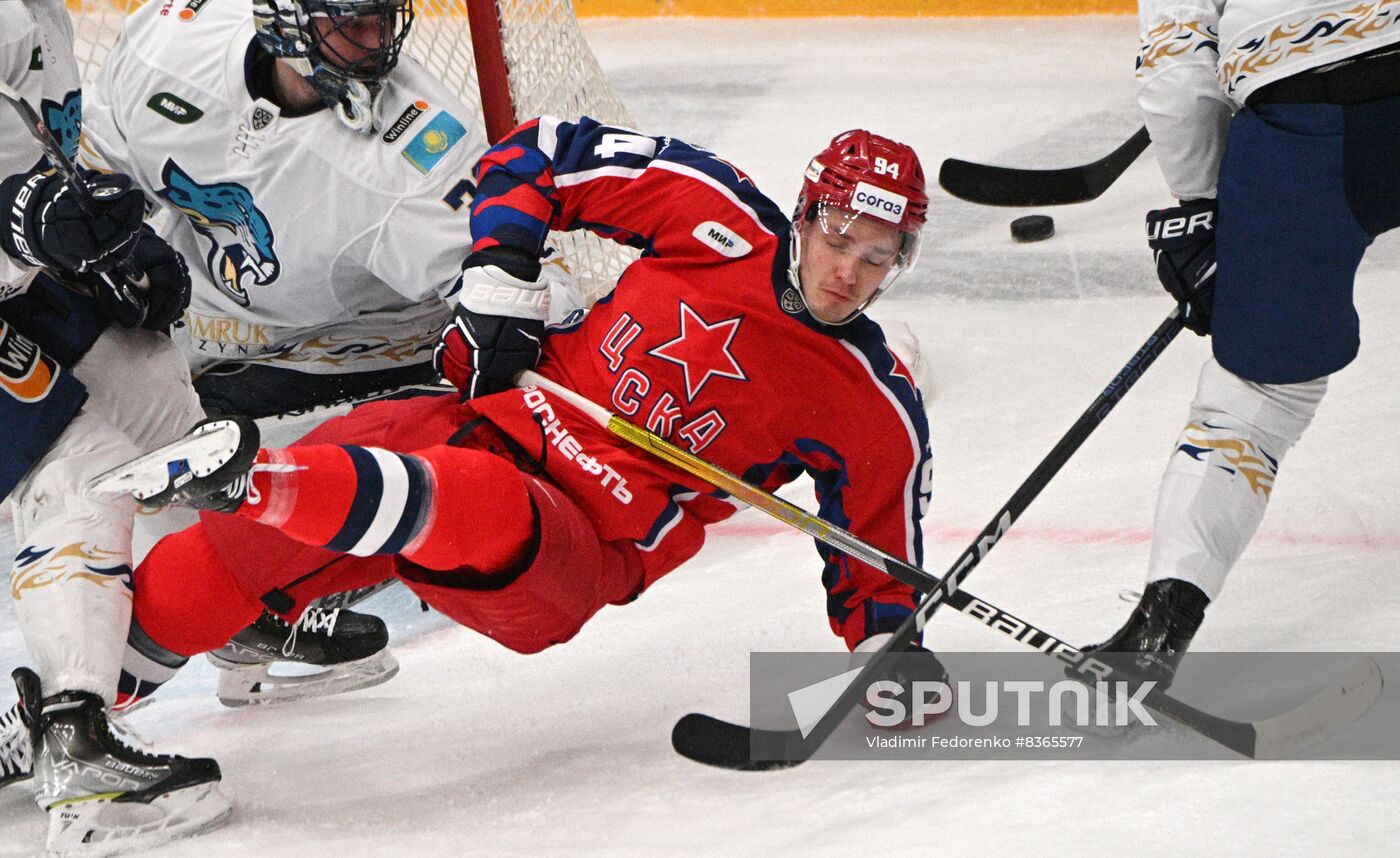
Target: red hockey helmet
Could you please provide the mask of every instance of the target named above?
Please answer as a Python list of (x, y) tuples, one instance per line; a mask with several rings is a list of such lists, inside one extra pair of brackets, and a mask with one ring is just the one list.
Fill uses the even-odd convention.
[(926, 222), (928, 199), (924, 174), (917, 155), (911, 147), (858, 128), (834, 137), (826, 149), (814, 156), (806, 169), (796, 219), (809, 217), (811, 206), (817, 203), (829, 203), (858, 214), (867, 214), (898, 227), (903, 232), (916, 234)]
[(901, 235), (901, 243), (880, 284), (869, 297), (844, 319), (827, 324), (845, 324), (864, 312), (918, 258), (920, 231), (926, 221), (929, 200), (922, 168), (912, 147), (858, 128), (836, 136), (826, 148), (811, 159), (804, 173), (804, 182), (793, 217), (794, 229), (791, 242), (788, 277), (804, 304), (810, 308), (802, 279), (803, 227), (812, 222), (824, 233), (845, 235), (855, 221), (866, 218), (894, 229)]

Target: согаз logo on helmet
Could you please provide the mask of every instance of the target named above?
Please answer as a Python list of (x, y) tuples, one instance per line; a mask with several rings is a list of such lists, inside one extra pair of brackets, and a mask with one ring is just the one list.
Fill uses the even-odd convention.
[(907, 199), (864, 182), (858, 182), (853, 195), (853, 206), (856, 211), (870, 214), (892, 223), (899, 223), (904, 215)]

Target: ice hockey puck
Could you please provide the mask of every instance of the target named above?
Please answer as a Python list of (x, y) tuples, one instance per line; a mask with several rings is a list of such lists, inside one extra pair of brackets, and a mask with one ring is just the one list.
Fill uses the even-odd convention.
[(1014, 219), (1010, 225), (1011, 234), (1017, 242), (1031, 242), (1045, 240), (1054, 235), (1055, 229), (1053, 219), (1046, 215), (1030, 215)]

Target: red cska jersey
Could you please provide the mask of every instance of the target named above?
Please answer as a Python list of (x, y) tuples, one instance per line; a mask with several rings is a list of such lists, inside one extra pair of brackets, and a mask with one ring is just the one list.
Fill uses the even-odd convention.
[[(788, 277), (791, 220), (740, 171), (711, 153), (672, 138), (647, 136), (584, 119), (575, 124), (546, 118), (527, 123), (487, 153), (476, 170), (479, 189), (472, 206), (474, 249), (508, 245), (539, 255), (549, 229), (585, 229), (644, 250), (608, 297), (549, 331), (538, 370), (549, 377), (706, 459), (772, 491), (806, 473), (814, 480), (821, 517), (912, 563), (922, 564), (920, 522), (929, 502), (930, 457), (926, 416), (911, 374), (886, 345), (880, 326), (863, 315), (843, 326), (824, 325), (809, 315)], [(732, 515), (738, 502), (610, 434), (541, 390), (524, 389), (472, 400), (471, 406), (543, 459), (548, 475), (593, 516), (603, 539), (632, 539), (642, 553), (649, 584), (698, 552), (706, 526)], [(853, 646), (873, 633), (894, 630), (913, 609), (913, 591), (873, 568), (818, 543), (833, 630)]]

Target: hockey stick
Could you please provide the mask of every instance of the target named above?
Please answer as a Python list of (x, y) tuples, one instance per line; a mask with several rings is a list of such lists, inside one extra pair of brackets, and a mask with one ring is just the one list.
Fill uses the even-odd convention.
[(0, 98), (8, 102), (19, 115), (27, 130), (38, 143), (47, 159), (64, 178), (83, 212), (90, 214), (94, 213), (96, 203), (91, 191), (81, 180), (75, 166), (52, 135), (44, 122), (19, 93), (8, 84), (0, 80)]
[[(1211, 715), (1153, 689), (1142, 699), (1145, 704), (1244, 756), (1270, 758), (1290, 755), (1330, 734), (1336, 727), (1355, 719), (1376, 701), (1381, 687), (1379, 669), (1371, 659), (1359, 659), (1340, 682), (1323, 690), (1304, 704), (1278, 716), (1259, 722), (1237, 722)], [(937, 593), (945, 586), (943, 581), (895, 557), (631, 423), (550, 380), (530, 371), (519, 379), (558, 396), (613, 433), (788, 524), (887, 573), (919, 591)], [(735, 769), (763, 770), (793, 766), (808, 758), (825, 737), (814, 729), (805, 740), (800, 731), (768, 731), (752, 729), (693, 713), (679, 720), (673, 731), (673, 746), (683, 755), (700, 762)], [(964, 576), (996, 542), (1025, 507), (1180, 330), (1175, 313), (1162, 324), (966, 552), (947, 577)], [(1072, 666), (1088, 678), (1109, 681), (1113, 668), (1081, 653), (1060, 639), (969, 593), (957, 591), (955, 581), (947, 601), (955, 608), (1019, 642)], [(757, 735), (767, 747), (783, 747), (785, 760), (751, 760), (751, 743)], [(908, 621), (894, 636), (904, 642), (885, 651), (900, 652), (913, 637)], [(933, 613), (926, 599), (914, 617)], [(864, 671), (846, 690), (863, 686)], [(839, 699), (833, 707), (843, 718), (846, 710)]]
[(973, 203), (1008, 207), (1064, 205), (1089, 201), (1098, 197), (1131, 165), (1150, 143), (1149, 131), (1143, 126), (1128, 140), (1104, 158), (1081, 166), (1055, 169), (1030, 169), (981, 164), (951, 158), (944, 161), (940, 169), (939, 183), (950, 195)]
[[(783, 750), (780, 760), (748, 760), (747, 746), (753, 730), (694, 712), (684, 717), (673, 729), (673, 745), (677, 751), (696, 760), (720, 766), (760, 770), (789, 767), (809, 759), (856, 705), (862, 689), (884, 673), (893, 655), (904, 653), (940, 605), (960, 587), (962, 581), (1022, 514), (1029, 505), (1181, 330), (1178, 311), (1173, 310), (1033, 471), (943, 577), (933, 586), (883, 647), (872, 656), (810, 730), (779, 731), (769, 737), (779, 741)], [(843, 530), (842, 542), (854, 545), (853, 556), (897, 578), (926, 578), (927, 573), (885, 552), (877, 551)], [(663, 441), (661, 447), (630, 424), (595, 405), (589, 416), (602, 422), (608, 430), (670, 461), (675, 452), (685, 452)], [(820, 539), (828, 525), (815, 518), (812, 535)], [(741, 746), (746, 750), (742, 761), (733, 754)], [(531, 373), (530, 381), (548, 381)], [(558, 394), (563, 388), (541, 386)]]
[[(53, 136), (43, 121), (28, 103), (7, 83), (0, 81), (0, 98), (9, 103), (19, 115), (26, 129), (37, 142), (47, 159), (63, 177), (84, 214), (92, 215), (96, 209), (96, 201), (92, 191), (81, 179), (75, 166)], [(128, 306), (140, 308), (140, 316), (133, 327), (144, 321), (147, 304), (142, 296), (134, 294), (132, 290), (144, 291), (149, 284), (145, 274), (134, 280), (121, 275), (114, 278), (109, 273), (103, 272), (98, 275)], [(77, 288), (62, 278), (54, 278), (70, 288)]]

